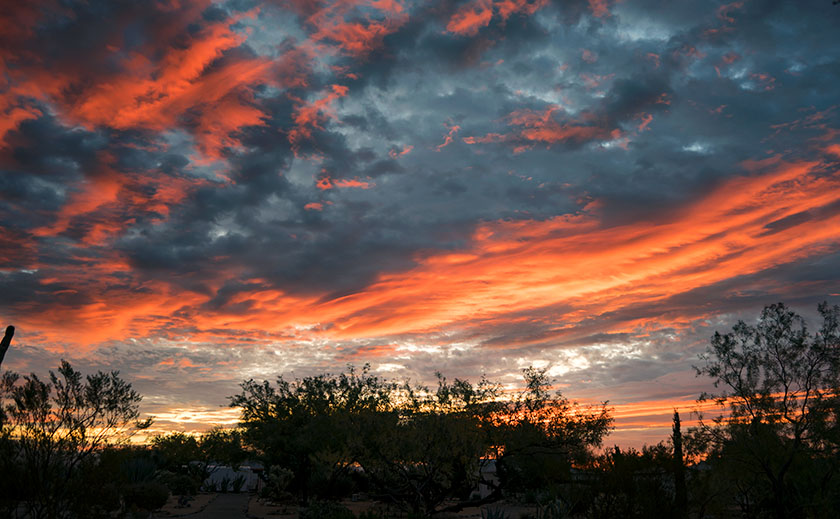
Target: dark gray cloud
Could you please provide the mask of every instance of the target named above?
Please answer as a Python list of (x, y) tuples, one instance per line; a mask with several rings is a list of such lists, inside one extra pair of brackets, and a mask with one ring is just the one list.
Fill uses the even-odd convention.
[[(840, 297), (837, 250), (837, 174), (840, 119), (835, 91), (840, 78), (835, 32), (840, 8), (784, 2), (608, 2), (608, 12), (594, 12), (588, 1), (555, 2), (506, 14), (492, 6), (490, 20), (458, 33), (446, 28), (468, 2), (400, 2), (400, 12), (338, 3), (196, 2), (67, 2), (61, 11), (22, 5), (9, 11), (16, 29), (1, 38), (0, 110), (9, 122), (0, 128), (0, 283), (2, 319), (20, 323), (22, 347), (9, 360), (16, 369), (34, 369), (64, 353), (85, 367), (117, 366), (149, 394), (156, 412), (181, 402), (212, 409), (244, 378), (294, 370), (297, 375), (369, 361), (385, 373), (422, 380), (437, 369), (470, 378), (484, 373), (513, 384), (521, 367), (542, 364), (592, 401), (626, 393), (638, 399), (663, 399), (694, 392), (703, 381), (680, 388), (673, 374), (688, 372), (709, 335), (782, 299), (813, 318), (816, 301)], [(68, 322), (90, 327), (91, 333), (58, 333)], [(609, 288), (585, 290), (574, 284), (576, 278)], [(184, 377), (208, 377), (213, 382), (185, 384)], [(498, 303), (509, 290), (509, 309)]]

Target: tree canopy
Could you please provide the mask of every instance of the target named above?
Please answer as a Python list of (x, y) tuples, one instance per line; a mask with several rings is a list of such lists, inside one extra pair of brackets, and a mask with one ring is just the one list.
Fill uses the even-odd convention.
[[(393, 382), (372, 375), (366, 365), (359, 373), (351, 367), (347, 373), (308, 377), (290, 382), (279, 376), (276, 383), (244, 381), (241, 393), (231, 398), (231, 405), (241, 407), (245, 440), (259, 451), (268, 464), (282, 466), (294, 475), (287, 488), (305, 502), (312, 497), (327, 497), (350, 484), (356, 478), (381, 499), (399, 505), (415, 513), (429, 514), (499, 499), (503, 485), (512, 488), (538, 473), (530, 464), (535, 460), (559, 462), (559, 471), (541, 474), (539, 478), (568, 480), (571, 462), (599, 444), (613, 423), (605, 404), (587, 409), (565, 399), (559, 392), (552, 393), (545, 371), (531, 369), (524, 371), (526, 388), (515, 394), (504, 394), (501, 386), (484, 379), (475, 384), (457, 378), (451, 382), (439, 374), (436, 388)], [(502, 478), (488, 478), (482, 466), (493, 462)], [(480, 482), (492, 490), (484, 498), (472, 494)]]
[(0, 386), (0, 442), (3, 483), (0, 492), (5, 499), (23, 500), (32, 517), (54, 517), (75, 498), (80, 489), (69, 483), (104, 446), (125, 441), (132, 430), (147, 427), (151, 421), (138, 422), (140, 395), (115, 371), (84, 376), (63, 360), (57, 371), (51, 371), (46, 381), (34, 374), (21, 376), (12, 372), (4, 372)]
[(823, 323), (815, 333), (809, 331), (803, 318), (780, 303), (766, 307), (755, 325), (739, 321), (728, 334), (715, 333), (707, 352), (700, 357), (706, 363), (696, 369), (699, 374), (711, 377), (718, 392), (701, 396), (701, 401), (712, 400), (720, 405), (722, 412), (710, 422), (704, 420), (693, 432), (694, 448), (708, 453), (712, 459), (729, 467), (722, 471), (734, 480), (738, 488), (745, 489), (739, 497), (743, 510), (759, 509), (771, 511), (777, 517), (794, 517), (807, 515), (810, 504), (832, 497), (829, 482), (836, 477), (840, 432), (838, 418), (840, 399), (840, 307), (822, 303), (818, 308)]

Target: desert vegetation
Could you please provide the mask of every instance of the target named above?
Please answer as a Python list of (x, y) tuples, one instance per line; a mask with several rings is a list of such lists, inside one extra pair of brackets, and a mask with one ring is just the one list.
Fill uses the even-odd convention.
[[(206, 489), (209, 475), (220, 466), (236, 467), (250, 459), (262, 468), (259, 489), (264, 498), (298, 507), (301, 517), (355, 517), (340, 501), (360, 496), (387, 506), (364, 514), (368, 518), (388, 516), (381, 510), (391, 510), (403, 517), (442, 517), (477, 506), (485, 518), (511, 517), (505, 504), (522, 503), (534, 518), (680, 517), (829, 518), (840, 508), (840, 415), (840, 307), (820, 304), (821, 324), (813, 333), (802, 318), (781, 304), (768, 306), (753, 324), (740, 322), (729, 332), (715, 334), (696, 368), (698, 375), (713, 380), (717, 392), (699, 398), (716, 403), (720, 411), (685, 430), (675, 410), (671, 437), (640, 450), (607, 447), (612, 420), (607, 402), (583, 406), (555, 391), (544, 369), (524, 369), (522, 389), (512, 392), (485, 378), (474, 383), (437, 374), (435, 385), (425, 386), (375, 376), (367, 367), (291, 380), (245, 381), (228, 402), (241, 410), (241, 426), (232, 430), (216, 429), (202, 435), (174, 433), (154, 437), (145, 445), (128, 444), (129, 435), (151, 423), (138, 421), (140, 396), (115, 372), (84, 376), (65, 362), (48, 376), (3, 374), (0, 414), (0, 512), (6, 517), (145, 517), (172, 495), (189, 496)], [(224, 486), (223, 491), (243, 491), (242, 482)]]

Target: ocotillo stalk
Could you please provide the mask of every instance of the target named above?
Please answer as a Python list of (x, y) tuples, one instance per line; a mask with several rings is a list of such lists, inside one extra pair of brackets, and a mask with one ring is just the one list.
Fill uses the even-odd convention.
[(0, 366), (2, 366), (2, 362), (5, 356), (6, 352), (10, 346), (13, 335), (15, 330), (14, 326), (9, 325), (6, 330), (1, 343), (0, 341)]

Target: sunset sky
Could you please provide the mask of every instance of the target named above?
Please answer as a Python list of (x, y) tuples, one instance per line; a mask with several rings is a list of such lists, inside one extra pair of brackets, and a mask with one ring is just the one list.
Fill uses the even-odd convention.
[(18, 328), (3, 368), (43, 374), (63, 357), (83, 372), (116, 368), (144, 396), (142, 412), (157, 416), (155, 430), (198, 430), (236, 423), (237, 411), (225, 406), (243, 379), (305, 376), (369, 362), (373, 371), (391, 378), (431, 382), (437, 369), (451, 378), (489, 378), (516, 388), (527, 365), (547, 368), (557, 387), (574, 400), (614, 404), (617, 430), (606, 442), (637, 446), (666, 438), (673, 406), (685, 411), (710, 384), (692, 371), (715, 330), (726, 331), (739, 319), (755, 319), (765, 304), (784, 301), (816, 325), (817, 302), (840, 303), (840, 8), (829, 1), (477, 0), (458, 1), (336, 0), (34, 0), (8, 3), (0, 12), (0, 321)]

